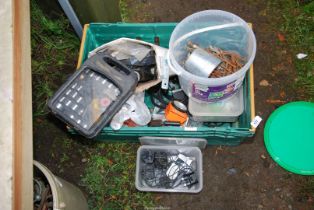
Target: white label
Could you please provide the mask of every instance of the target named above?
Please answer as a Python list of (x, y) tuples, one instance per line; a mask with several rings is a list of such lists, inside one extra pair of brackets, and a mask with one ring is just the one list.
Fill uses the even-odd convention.
[(262, 120), (263, 119), (259, 116), (255, 116), (255, 117), (251, 123), (251, 125), (255, 128), (257, 128), (260, 123)]
[(169, 75), (169, 68), (166, 61), (163, 56), (162, 58), (160, 55), (159, 59), (161, 67), (160, 66), (161, 71), (161, 75), (160, 76), (162, 80), (162, 83), (161, 88), (164, 89), (168, 89)]
[(197, 127), (184, 127), (184, 130), (187, 131), (197, 131)]
[(200, 91), (207, 92), (208, 90), (208, 86), (199, 84), (195, 84), (195, 89), (202, 90)]

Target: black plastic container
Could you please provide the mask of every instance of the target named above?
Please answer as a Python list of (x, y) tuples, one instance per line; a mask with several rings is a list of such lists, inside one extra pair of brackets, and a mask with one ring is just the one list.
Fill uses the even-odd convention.
[(48, 106), (53, 113), (59, 118), (68, 124), (85, 137), (92, 138), (96, 136), (111, 120), (114, 115), (119, 111), (122, 106), (134, 92), (138, 81), (138, 77), (136, 73), (118, 61), (111, 57), (103, 54), (96, 54), (85, 61), (78, 71), (77, 71), (66, 81), (49, 101)]

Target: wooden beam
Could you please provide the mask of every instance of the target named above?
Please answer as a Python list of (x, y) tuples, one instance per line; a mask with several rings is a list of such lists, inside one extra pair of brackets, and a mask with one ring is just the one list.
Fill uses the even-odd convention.
[(14, 103), (13, 108), (13, 130), (14, 148), (13, 167), (14, 165), (13, 174), (13, 209), (19, 210), (24, 209), (32, 209), (33, 207), (32, 199), (33, 195), (33, 155), (32, 126), (32, 102), (31, 69), (30, 18), (30, 13), (29, 0), (13, 0), (13, 50), (13, 60), (14, 58), (13, 67), (13, 73), (14, 77), (13, 90)]

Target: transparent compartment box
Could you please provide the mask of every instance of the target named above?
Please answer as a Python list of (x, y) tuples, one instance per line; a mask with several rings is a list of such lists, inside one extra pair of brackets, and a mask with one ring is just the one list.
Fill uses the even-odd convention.
[[(177, 146), (166, 146), (148, 145), (144, 145), (139, 147), (137, 151), (137, 155), (135, 183), (136, 188), (141, 191), (154, 192), (169, 192), (192, 193), (198, 193), (202, 190), (203, 186), (203, 165), (202, 154), (201, 150), (197, 147)], [(186, 156), (194, 157), (196, 162), (195, 165), (195, 172), (198, 183), (194, 185), (189, 188), (182, 185), (172, 189), (152, 187), (148, 186), (143, 179), (142, 170), (145, 163), (141, 159), (141, 154), (147, 150), (159, 152), (167, 152), (175, 154), (180, 153)]]
[(192, 117), (193, 120), (203, 122), (233, 122), (237, 121), (238, 117), (242, 114), (244, 110), (243, 97), (243, 88), (241, 87), (234, 95), (226, 99), (217, 102), (211, 103), (201, 103), (194, 100), (190, 98), (188, 108), (189, 106), (189, 112), (191, 113)]

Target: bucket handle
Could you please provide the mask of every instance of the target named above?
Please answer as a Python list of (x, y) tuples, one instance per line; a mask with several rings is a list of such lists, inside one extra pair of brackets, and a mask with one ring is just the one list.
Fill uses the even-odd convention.
[(239, 26), (243, 26), (243, 24), (237, 22), (235, 23), (229, 23), (220, 25), (210, 26), (203, 28), (192, 31), (186, 34), (185, 34), (178, 39), (174, 42), (173, 46), (175, 46), (182, 41), (188, 38), (197, 34), (210, 31), (223, 29), (228, 28), (236, 27)]
[[(195, 30), (184, 35), (174, 42), (174, 46), (178, 45), (177, 44), (191, 36), (195, 35), (196, 34), (205, 32), (215, 30), (240, 26), (242, 26), (242, 24), (237, 22), (235, 23), (231, 23), (207, 27), (196, 30)], [(170, 48), (167, 53), (167, 62), (171, 70), (178, 75), (181, 75), (182, 71), (179, 70), (174, 67), (171, 62), (170, 57)]]
[(170, 55), (169, 51), (171, 50), (168, 50), (167, 55), (167, 63), (170, 68), (173, 72), (179, 76), (179, 74), (180, 76), (182, 72), (181, 71), (176, 69), (172, 64), (170, 60)]

